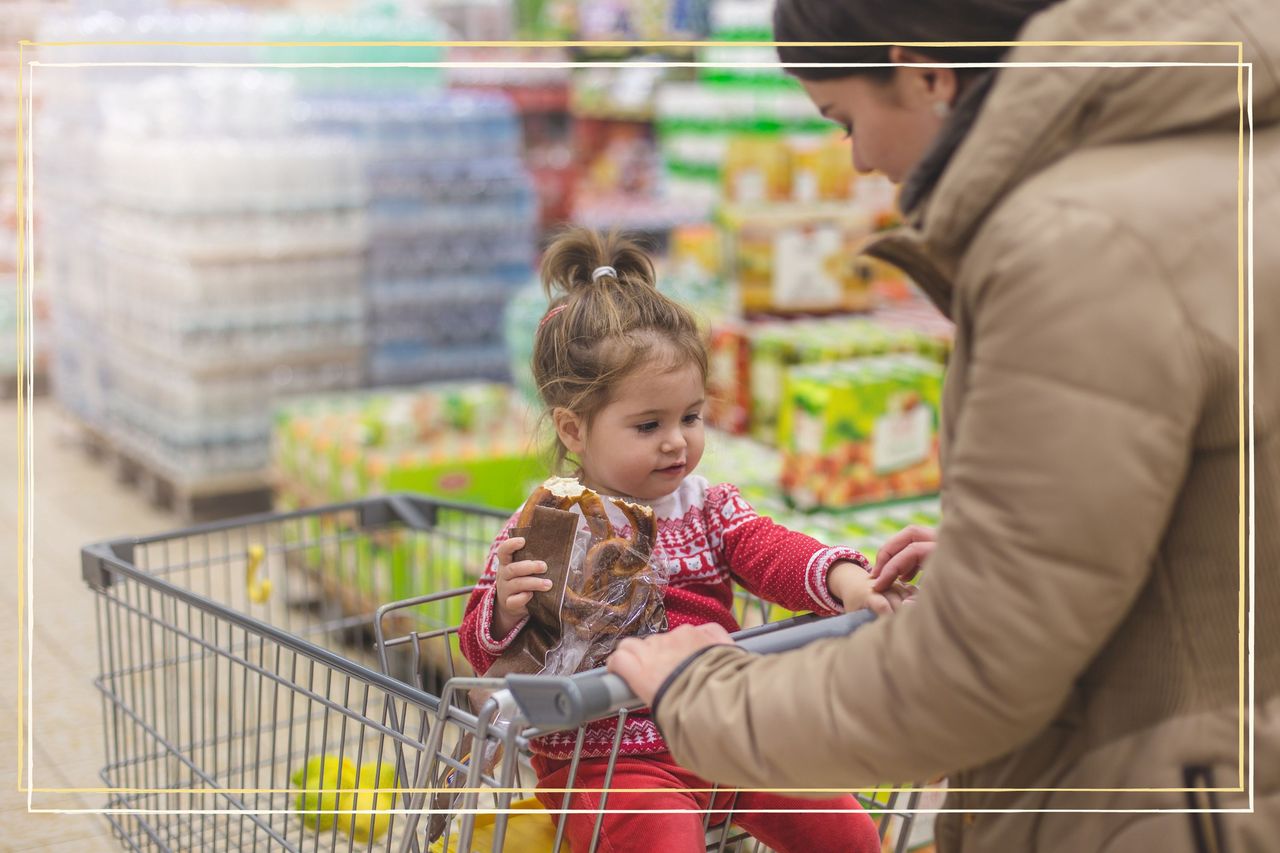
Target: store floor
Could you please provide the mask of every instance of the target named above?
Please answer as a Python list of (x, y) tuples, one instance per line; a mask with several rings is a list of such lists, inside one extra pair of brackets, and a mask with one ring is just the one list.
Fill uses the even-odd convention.
[[(106, 800), (102, 785), (99, 773), (104, 762), (102, 703), (92, 681), (99, 671), (94, 597), (80, 576), (79, 546), (103, 538), (165, 530), (180, 524), (178, 517), (153, 510), (138, 493), (116, 483), (108, 466), (91, 461), (75, 441), (73, 428), (50, 399), (37, 399), (31, 440), (35, 488), (24, 495), (34, 514), (30, 541), (34, 567), (20, 589), (16, 546), (20, 527), (17, 443), (17, 405), (12, 401), (0, 403), (0, 476), (7, 485), (0, 497), (0, 539), (7, 543), (3, 561), (12, 579), (0, 585), (0, 654), (6, 662), (0, 682), (0, 840), (0, 850), (106, 851), (123, 849), (112, 839), (108, 822), (100, 814), (59, 814), (29, 813), (26, 793), (19, 788), (30, 779), (32, 810), (69, 810), (101, 808)], [(18, 729), (19, 697), (26, 701), (21, 712), (35, 739), (30, 755)], [(19, 597), (34, 639), (29, 650), (19, 636)]]

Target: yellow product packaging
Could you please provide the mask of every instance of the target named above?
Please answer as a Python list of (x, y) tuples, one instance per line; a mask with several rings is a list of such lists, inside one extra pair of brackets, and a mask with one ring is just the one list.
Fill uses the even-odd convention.
[(748, 313), (828, 313), (869, 311), (873, 306), (873, 295), (864, 270), (859, 266), (857, 249), (871, 232), (871, 220), (866, 214), (843, 203), (824, 203), (726, 207), (720, 214), (728, 240), (731, 269), (738, 286), (743, 310)]
[(723, 271), (723, 253), (719, 231), (708, 222), (681, 226), (673, 231), (671, 237), (671, 264), (676, 271), (686, 275), (712, 279), (721, 278)]
[[(548, 814), (537, 800), (531, 798), (512, 802), (509, 808), (523, 812), (509, 815), (506, 832), (501, 847), (506, 853), (543, 853), (552, 849), (555, 838), (555, 816)], [(472, 850), (491, 850), (493, 846), (497, 814), (477, 814), (475, 820), (475, 826), (471, 844)], [(449, 845), (445, 846), (443, 837), (430, 847), (431, 853), (460, 853), (458, 846), (458, 835), (456, 831), (448, 835)]]
[(848, 144), (839, 134), (817, 138), (803, 137), (792, 142), (792, 198), (799, 202), (832, 201), (845, 201), (851, 198), (855, 176)]
[(783, 201), (792, 197), (790, 149), (780, 136), (743, 135), (732, 138), (727, 147), (723, 171), (724, 198), (729, 202), (751, 204), (772, 201)]

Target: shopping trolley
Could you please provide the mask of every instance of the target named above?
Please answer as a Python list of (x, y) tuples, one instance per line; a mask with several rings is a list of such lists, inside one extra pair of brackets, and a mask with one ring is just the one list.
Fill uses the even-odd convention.
[[(252, 516), (152, 536), (99, 543), (82, 548), (83, 577), (96, 594), (101, 675), (96, 680), (103, 704), (108, 818), (120, 842), (132, 850), (232, 850), (539, 851), (555, 849), (564, 836), (564, 811), (545, 811), (528, 799), (535, 783), (528, 762), (530, 740), (544, 733), (577, 729), (580, 754), (585, 721), (616, 718), (618, 736), (636, 701), (618, 679), (596, 672), (565, 678), (476, 679), (459, 650), (457, 632), (469, 592), (507, 513), (397, 494), (293, 512)], [(743, 643), (760, 651), (778, 650), (807, 632), (849, 631), (863, 614), (822, 621), (808, 615), (771, 623), (769, 605), (742, 595), (738, 601)], [(857, 795), (900, 852), (909, 844), (916, 793), (870, 791)], [(708, 850), (747, 850), (753, 842), (732, 826), (732, 806), (715, 828), (707, 815)], [(473, 706), (477, 689), (493, 695)]]

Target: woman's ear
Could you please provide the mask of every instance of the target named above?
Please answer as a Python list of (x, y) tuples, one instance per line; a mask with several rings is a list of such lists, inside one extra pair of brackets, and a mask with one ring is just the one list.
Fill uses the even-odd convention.
[(558, 436), (561, 442), (570, 453), (580, 456), (585, 443), (585, 424), (579, 416), (566, 408), (555, 408), (552, 413), (552, 418)]
[[(958, 79), (953, 68), (904, 67), (895, 69), (900, 88), (899, 94), (907, 103), (927, 105), (936, 111), (941, 109), (933, 105), (941, 103), (948, 109), (954, 105), (958, 92)], [(941, 61), (936, 57), (928, 56), (913, 49), (894, 45), (889, 48), (889, 61), (895, 63), (928, 63)]]

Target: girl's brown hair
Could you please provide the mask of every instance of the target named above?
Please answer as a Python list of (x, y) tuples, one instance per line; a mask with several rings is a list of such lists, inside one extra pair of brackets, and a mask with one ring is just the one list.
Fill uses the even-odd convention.
[[(639, 244), (613, 231), (605, 235), (589, 229), (573, 227), (562, 231), (548, 247), (542, 259), (541, 278), (551, 304), (534, 337), (532, 373), (548, 412), (563, 407), (588, 423), (608, 404), (617, 385), (641, 367), (657, 372), (695, 364), (705, 384), (708, 367), (707, 346), (691, 311), (658, 291), (653, 263)], [(554, 467), (559, 468), (567, 456), (567, 448), (556, 438)], [(600, 267), (611, 267), (616, 273), (592, 276)]]

